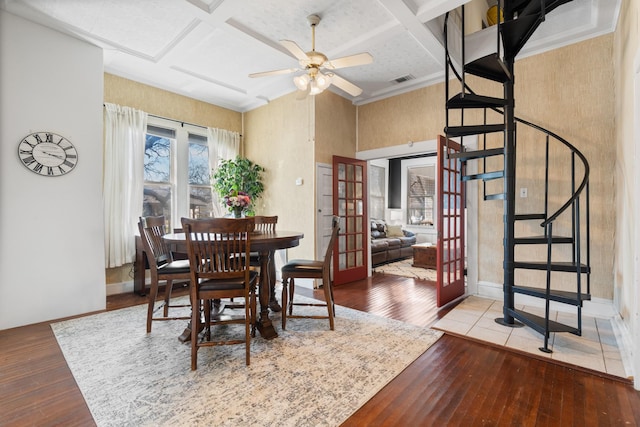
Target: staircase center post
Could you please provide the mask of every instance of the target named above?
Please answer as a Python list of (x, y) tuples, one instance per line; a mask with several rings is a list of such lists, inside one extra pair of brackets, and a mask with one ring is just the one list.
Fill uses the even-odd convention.
[(505, 58), (505, 64), (511, 76), (509, 80), (504, 83), (504, 95), (507, 102), (504, 111), (505, 128), (504, 143), (504, 191), (505, 195), (503, 207), (504, 238), (503, 242), (504, 250), (503, 267), (504, 281), (503, 285), (504, 299), (503, 308), (504, 324), (513, 325), (515, 322), (509, 311), (514, 309), (514, 293), (512, 289), (514, 285), (514, 229), (515, 218), (516, 142), (516, 132), (514, 90), (514, 58)]

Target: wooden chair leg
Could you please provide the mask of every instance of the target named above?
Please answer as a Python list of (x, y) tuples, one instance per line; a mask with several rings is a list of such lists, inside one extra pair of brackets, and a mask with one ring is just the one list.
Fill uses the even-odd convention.
[(289, 315), (292, 315), (295, 286), (295, 280), (292, 276), (289, 281)]
[(330, 326), (330, 330), (334, 330), (334, 315), (333, 304), (331, 284), (329, 277), (323, 277), (323, 286), (326, 304), (327, 304), (328, 314)]
[(281, 315), (282, 313), (282, 329), (285, 330), (286, 328), (287, 313), (288, 299), (288, 290), (287, 292), (288, 284), (288, 278), (283, 276), (282, 281), (282, 292), (281, 296), (282, 308)]
[(250, 332), (251, 314), (251, 306), (250, 297), (245, 296), (245, 317), (246, 315), (245, 322), (245, 339), (246, 365), (249, 366), (250, 364), (250, 350), (251, 336)]
[(164, 301), (165, 301), (163, 313), (164, 317), (168, 317), (169, 313), (169, 308), (172, 290), (172, 280), (168, 280), (166, 281), (165, 294)]
[(204, 324), (205, 332), (205, 339), (208, 341), (212, 340), (211, 339), (211, 311), (212, 305), (211, 300), (207, 299), (204, 302), (204, 316), (205, 320)]
[(253, 339), (256, 335), (257, 312), (256, 303), (256, 289), (252, 289), (250, 295), (250, 299), (251, 327), (251, 335)]
[(200, 301), (196, 299), (195, 304), (192, 297), (192, 308), (191, 331), (191, 370), (197, 370), (197, 362), (198, 340), (198, 332), (200, 328)]
[(158, 284), (157, 280), (152, 279), (149, 293), (148, 298), (148, 302), (147, 325), (147, 333), (150, 333), (152, 328), (152, 322), (153, 314), (155, 310), (155, 304), (158, 292)]

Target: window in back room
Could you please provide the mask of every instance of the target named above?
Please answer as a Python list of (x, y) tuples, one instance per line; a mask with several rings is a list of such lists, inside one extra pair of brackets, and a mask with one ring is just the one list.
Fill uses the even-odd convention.
[(370, 178), (369, 185), (370, 192), (369, 197), (369, 217), (376, 219), (385, 219), (385, 196), (386, 192), (385, 185), (385, 178), (386, 168), (370, 164), (369, 169)]
[(408, 224), (414, 225), (433, 226), (434, 222), (435, 178), (435, 165), (427, 165), (429, 166), (412, 167), (407, 169), (407, 220)]

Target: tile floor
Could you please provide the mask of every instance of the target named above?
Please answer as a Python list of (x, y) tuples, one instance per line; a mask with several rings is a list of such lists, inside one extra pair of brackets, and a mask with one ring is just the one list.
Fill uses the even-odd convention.
[[(549, 340), (549, 348), (554, 352), (545, 354), (538, 349), (543, 346), (543, 336), (529, 327), (509, 328), (496, 323), (494, 319), (502, 317), (502, 301), (472, 296), (467, 298), (436, 323), (433, 328), (456, 334), (534, 354), (538, 357), (545, 357), (623, 378), (627, 377), (613, 328), (610, 320), (583, 316), (582, 337), (567, 333), (552, 333)], [(552, 312), (552, 320), (571, 325), (576, 325), (575, 313)], [(520, 306), (516, 308), (544, 317), (544, 308)]]

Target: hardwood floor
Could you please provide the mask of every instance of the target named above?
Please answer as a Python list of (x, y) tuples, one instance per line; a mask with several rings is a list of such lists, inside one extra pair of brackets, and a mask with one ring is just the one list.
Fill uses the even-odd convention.
[[(445, 335), (346, 421), (342, 426), (438, 426), (442, 425), (487, 426), (640, 426), (640, 394), (630, 384), (455, 337)], [(0, 426), (88, 426), (95, 425), (79, 390), (66, 364), (48, 323), (44, 323), (0, 331)], [(428, 282), (387, 275), (374, 275), (373, 278), (336, 287), (334, 293), (337, 304), (427, 327), (445, 314), (447, 310), (436, 310), (434, 286)], [(133, 294), (108, 297), (107, 309), (112, 310), (146, 302), (144, 298)], [(299, 289), (296, 293), (322, 298), (322, 291)], [(177, 295), (185, 290), (176, 290)]]

